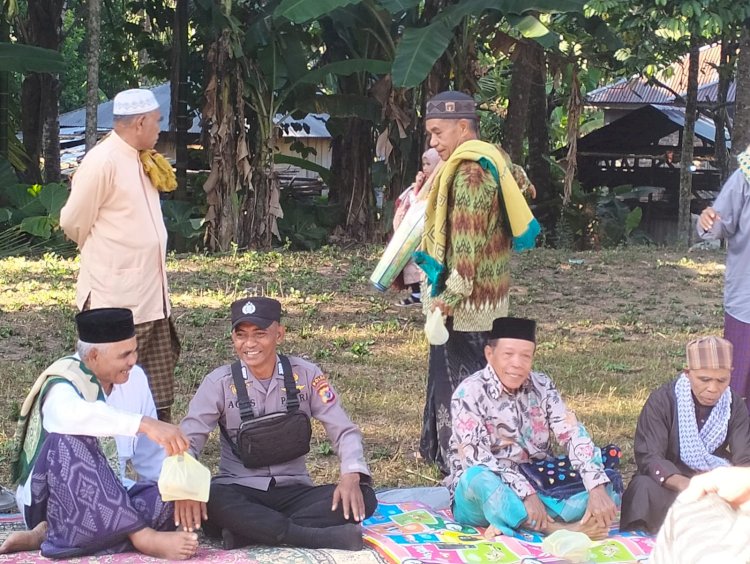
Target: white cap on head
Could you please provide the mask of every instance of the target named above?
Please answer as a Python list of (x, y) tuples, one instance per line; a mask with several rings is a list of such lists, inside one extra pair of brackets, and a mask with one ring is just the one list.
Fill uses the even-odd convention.
[(159, 109), (159, 104), (154, 95), (150, 90), (142, 89), (130, 89), (120, 92), (115, 96), (113, 104), (113, 114), (122, 116), (144, 114)]

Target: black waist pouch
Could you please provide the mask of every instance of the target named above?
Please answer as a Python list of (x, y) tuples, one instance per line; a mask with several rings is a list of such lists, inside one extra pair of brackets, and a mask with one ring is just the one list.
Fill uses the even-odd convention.
[(299, 410), (293, 412), (276, 412), (242, 422), (237, 435), (237, 449), (245, 467), (254, 468), (269, 466), (284, 463), (309, 453), (312, 432), (310, 420), (306, 413)]
[(234, 454), (242, 460), (244, 466), (248, 468), (258, 468), (282, 464), (309, 453), (312, 430), (309, 415), (299, 409), (298, 392), (289, 360), (284, 355), (279, 355), (280, 363), (280, 370), (283, 374), (287, 399), (285, 412), (275, 412), (254, 418), (242, 373), (242, 369), (239, 361), (232, 364), (232, 374), (237, 393), (241, 422), (235, 441), (231, 439), (226, 429), (221, 425), (221, 432), (231, 447)]

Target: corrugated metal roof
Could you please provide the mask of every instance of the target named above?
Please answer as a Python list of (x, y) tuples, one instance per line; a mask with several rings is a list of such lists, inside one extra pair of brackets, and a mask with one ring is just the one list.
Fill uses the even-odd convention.
[(327, 139), (331, 137), (326, 125), (329, 118), (329, 114), (308, 114), (302, 119), (295, 119), (288, 115), (284, 117), (279, 114), (275, 118), (275, 122), (281, 129), (285, 138), (323, 138)]
[[(716, 127), (713, 120), (700, 114), (695, 124), (695, 135), (714, 144), (716, 136)], [(665, 115), (670, 121), (684, 128), (685, 120), (685, 112), (684, 108), (675, 106), (651, 105)], [(725, 128), (725, 138), (728, 150), (731, 148), (731, 138), (728, 131)]]
[[(275, 117), (275, 121), (282, 129), (284, 137), (309, 138), (331, 138), (325, 124), (329, 118), (329, 114), (308, 114), (302, 119), (295, 119), (290, 116), (285, 117), (280, 114)], [(84, 135), (85, 131), (85, 107), (60, 115), (59, 119), (61, 134), (68, 136)], [(159, 104), (162, 115), (161, 128), (162, 133), (169, 131), (171, 88), (170, 83), (164, 83), (149, 89), (154, 93)], [(110, 100), (99, 104), (97, 111), (97, 127), (99, 131), (110, 131), (113, 127), (113, 101)], [(188, 131), (192, 133), (201, 133), (200, 113), (189, 108), (188, 111), (193, 117), (192, 125)]]
[[(699, 102), (706, 102), (715, 103), (718, 98), (718, 81), (699, 88), (698, 97)], [(733, 80), (730, 84), (728, 91), (727, 98), (728, 101), (734, 101), (736, 94), (736, 81)]]
[[(85, 133), (86, 107), (59, 115), (61, 134), (70, 135), (80, 135)], [(148, 89), (153, 92), (159, 104), (162, 116), (161, 127), (162, 132), (169, 131), (171, 87), (170, 83), (165, 83)], [(97, 130), (102, 131), (110, 131), (113, 127), (113, 99), (99, 104), (97, 111)], [(194, 116), (189, 133), (201, 133), (200, 116), (189, 108), (188, 112)]]
[[(622, 79), (614, 83), (594, 90), (585, 96), (586, 104), (604, 106), (633, 104), (637, 105), (652, 104), (669, 104), (673, 102), (675, 97), (673, 91), (683, 96), (687, 90), (688, 66), (689, 56), (685, 55), (678, 61), (656, 75), (656, 78), (665, 85), (649, 84), (643, 76), (636, 75), (629, 79)], [(721, 43), (701, 48), (699, 63), (699, 89), (716, 87), (718, 80), (718, 68), (721, 52)], [(731, 95), (727, 99), (733, 102), (735, 89), (730, 87)], [(715, 100), (715, 95), (712, 99), (705, 94), (699, 101)]]

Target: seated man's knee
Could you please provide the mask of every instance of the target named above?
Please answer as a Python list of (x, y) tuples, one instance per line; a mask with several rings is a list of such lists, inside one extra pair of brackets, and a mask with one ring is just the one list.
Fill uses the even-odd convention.
[(364, 501), (365, 509), (365, 518), (369, 518), (376, 510), (378, 505), (378, 501), (375, 493), (373, 489), (368, 485), (360, 485)]
[(481, 487), (485, 488), (492, 487), (496, 488), (505, 485), (501, 478), (487, 467), (482, 465), (477, 465), (468, 468), (463, 474), (458, 483), (465, 488), (470, 487)]

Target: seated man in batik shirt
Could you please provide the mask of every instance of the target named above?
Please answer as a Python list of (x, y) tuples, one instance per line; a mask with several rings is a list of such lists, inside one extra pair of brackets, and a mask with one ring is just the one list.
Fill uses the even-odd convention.
[[(616, 516), (618, 496), (603, 466), (601, 454), (584, 428), (566, 405), (548, 375), (531, 370), (536, 345), (534, 321), (515, 318), (499, 318), (494, 321), (489, 343), (485, 347), (486, 367), (466, 379), (454, 392), (451, 405), (453, 435), (450, 444), (450, 476), (445, 480), (452, 494), (454, 517), (462, 524), (473, 526), (489, 526), (486, 535), (512, 534), (520, 528), (547, 534), (562, 528), (581, 531), (593, 538), (604, 538)], [(558, 497), (548, 490), (540, 491), (521, 470), (521, 464), (549, 458), (551, 454), (551, 436), (566, 450), (573, 470), (581, 476), (582, 484), (579, 492)]]

